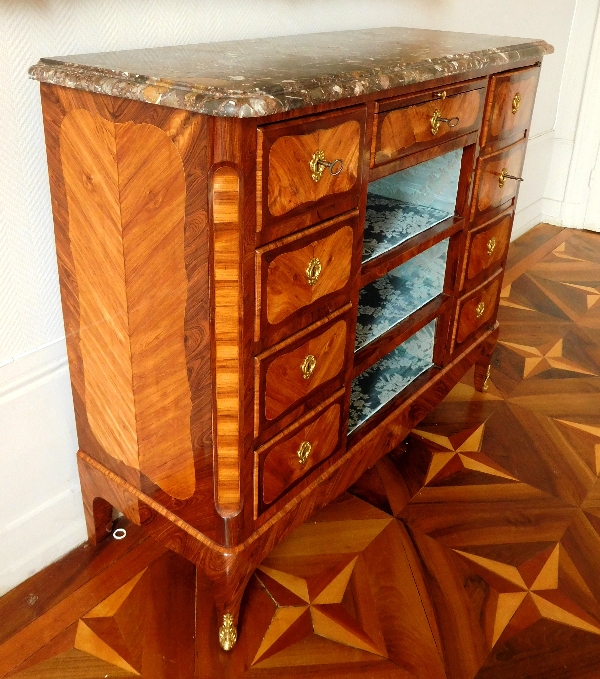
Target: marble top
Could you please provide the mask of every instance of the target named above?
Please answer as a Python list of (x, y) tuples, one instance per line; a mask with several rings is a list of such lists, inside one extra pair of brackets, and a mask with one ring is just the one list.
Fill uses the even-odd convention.
[(539, 58), (554, 51), (552, 46), (541, 40), (392, 27), (373, 29), (144, 49), (48, 58), (43, 58), (29, 70), (30, 76), (39, 81), (223, 117), (258, 117), (381, 91), (451, 75), (492, 68), (505, 68), (524, 60)]

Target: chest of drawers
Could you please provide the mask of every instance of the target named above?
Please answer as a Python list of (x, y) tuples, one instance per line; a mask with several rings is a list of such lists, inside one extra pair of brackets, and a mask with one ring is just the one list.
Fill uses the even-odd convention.
[(382, 456), (394, 449), (474, 364), (476, 388), (485, 389), (498, 327), (495, 319), (542, 56), (553, 50), (544, 42), (393, 28), (266, 40), (46, 59), (30, 69), (41, 89), (62, 297), (79, 442), (78, 460), (90, 540), (97, 542), (108, 534), (114, 507), (193, 563), (213, 581), (222, 648), (232, 648), (243, 589), (257, 565), (288, 532), (346, 489)]

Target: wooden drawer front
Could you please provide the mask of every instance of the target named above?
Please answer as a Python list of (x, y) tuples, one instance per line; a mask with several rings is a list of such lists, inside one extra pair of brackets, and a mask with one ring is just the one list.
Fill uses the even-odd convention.
[[(269, 340), (269, 329), (282, 330), (271, 334), (275, 341), (309, 324), (346, 301), (350, 286), (353, 249), (357, 217), (353, 216), (316, 228), (310, 229), (296, 236), (283, 239), (257, 251), (258, 263), (258, 325), (256, 329), (256, 339)], [(333, 305), (327, 305), (333, 296)], [(320, 308), (325, 313), (317, 313)]]
[[(481, 88), (416, 105), (400, 108), (375, 115), (377, 130), (375, 141), (374, 165), (379, 165), (424, 148), (430, 147), (477, 130), (481, 122), (484, 105), (485, 89)], [(437, 111), (437, 117), (459, 120), (453, 128), (441, 121), (435, 135), (436, 125), (434, 117)]]
[[(322, 401), (335, 390), (343, 386), (350, 352), (348, 322), (351, 305), (347, 304), (342, 310), (292, 337), (255, 358), (255, 435), (264, 440), (263, 432), (277, 422), (279, 430)], [(267, 435), (272, 436), (273, 430)]]
[(312, 470), (339, 449), (341, 438), (341, 404), (336, 402), (321, 410), (316, 417), (308, 418), (301, 426), (288, 429), (273, 441), (256, 452), (256, 458), (258, 470), (258, 486), (257, 490), (258, 510), (272, 504), (295, 485)]
[(455, 345), (460, 345), (476, 334), (478, 330), (489, 324), (495, 316), (500, 293), (500, 287), (502, 271), (468, 295), (459, 300), (457, 309)]
[(480, 158), (477, 163), (475, 182), (472, 220), (479, 221), (484, 216), (492, 217), (491, 213), (499, 208), (508, 209), (515, 201), (519, 186), (519, 182), (512, 179), (506, 179), (503, 185), (501, 185), (501, 176), (504, 171), (509, 174), (517, 177), (521, 177), (524, 161), (526, 144), (524, 140), (506, 149)]
[(505, 145), (525, 136), (530, 125), (540, 73), (540, 67), (534, 67), (493, 76), (490, 80), (488, 102), (481, 140), (482, 147), (492, 144), (497, 145)]
[[(258, 224), (259, 231), (272, 225), (315, 210), (330, 203), (329, 211), (325, 218), (334, 216), (357, 206), (360, 187), (360, 151), (363, 146), (366, 115), (366, 107), (358, 107), (342, 114), (327, 114), (306, 119), (301, 122), (292, 121), (259, 128), (259, 195), (263, 198), (259, 205)], [(284, 233), (289, 233), (324, 219), (316, 214), (297, 220), (292, 220), (282, 227)], [(314, 164), (320, 151), (325, 163), (340, 161), (330, 168), (320, 165), (315, 168)], [(341, 199), (351, 194), (355, 196), (354, 204), (349, 205)]]
[(466, 285), (482, 276), (484, 272), (491, 273), (505, 258), (509, 245), (513, 219), (512, 211), (470, 232), (468, 236), (466, 275), (465, 279)]

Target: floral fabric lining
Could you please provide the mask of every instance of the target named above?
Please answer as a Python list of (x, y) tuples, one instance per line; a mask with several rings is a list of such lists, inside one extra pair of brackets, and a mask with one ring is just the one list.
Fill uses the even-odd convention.
[(420, 375), (433, 365), (433, 354), (436, 320), (434, 320), (352, 381), (348, 428), (350, 433), (402, 391)]
[(449, 239), (432, 247), (368, 285), (360, 291), (355, 350), (358, 350), (386, 332), (398, 323), (439, 295), (443, 290)]
[(392, 198), (369, 193), (367, 199), (363, 251), (363, 263), (367, 262), (376, 257), (399, 245), (412, 237), (434, 226), (444, 220), (452, 216), (452, 213), (431, 207), (416, 205)]

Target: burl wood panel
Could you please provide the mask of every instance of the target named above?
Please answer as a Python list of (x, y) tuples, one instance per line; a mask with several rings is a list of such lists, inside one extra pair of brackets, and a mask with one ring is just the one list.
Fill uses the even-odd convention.
[[(317, 130), (309, 134), (281, 136), (274, 142), (269, 154), (268, 191), (268, 209), (273, 216), (280, 216), (303, 204), (317, 201), (325, 196), (345, 192), (351, 189), (358, 179), (359, 146), (361, 133), (358, 121), (349, 121), (337, 126)], [(311, 177), (310, 161), (317, 150), (323, 151), (328, 162), (339, 160), (343, 161), (343, 170), (335, 177), (327, 168), (317, 182)]]
[(508, 209), (510, 205), (514, 204), (519, 188), (519, 182), (512, 179), (506, 179), (504, 186), (500, 186), (500, 178), (503, 170), (516, 177), (521, 177), (522, 173), (526, 148), (526, 142), (523, 140), (506, 149), (487, 156), (482, 156), (477, 160), (474, 193), (474, 197), (472, 209), (472, 217), (473, 221), (479, 221), (486, 216), (492, 216), (493, 211), (499, 208)]
[(505, 257), (508, 249), (514, 214), (511, 212), (469, 233), (468, 252), (468, 263), (466, 279), (469, 282), (486, 272), (492, 273), (491, 269), (501, 263)]
[[(324, 331), (312, 337), (295, 349), (285, 351), (272, 360), (266, 371), (265, 384), (265, 415), (268, 420), (274, 419), (324, 383), (340, 374), (345, 363), (347, 336), (347, 321), (342, 319)], [(303, 363), (308, 356), (314, 356), (315, 366), (311, 375), (307, 378), (303, 375), (302, 368)]]
[[(256, 189), (256, 245), (260, 246), (357, 209), (364, 186), (364, 177), (367, 166), (365, 138), (366, 132), (367, 106), (359, 105), (336, 110), (320, 111), (316, 114), (259, 126), (256, 130), (257, 151), (255, 167)], [(329, 163), (339, 159), (344, 161), (344, 168), (338, 176), (332, 176), (327, 168), (318, 182), (313, 182), (310, 161), (317, 150), (323, 151)], [(272, 199), (281, 206), (275, 215), (269, 207)], [(324, 141), (328, 148), (313, 146)], [(339, 132), (351, 132), (351, 140)], [(289, 141), (293, 154), (284, 148)], [(287, 210), (288, 200), (296, 205)], [(310, 148), (304, 146), (310, 140)], [(275, 158), (271, 152), (275, 147)]]
[[(483, 88), (417, 105), (401, 108), (384, 113), (375, 116), (375, 124), (381, 128), (376, 137), (376, 144), (374, 156), (374, 164), (379, 165), (429, 146), (437, 145), (453, 138), (462, 136), (478, 129), (481, 121), (485, 97), (485, 89)], [(431, 122), (436, 110), (440, 112), (441, 117), (449, 119), (457, 117), (459, 121), (454, 128), (442, 122), (437, 135), (433, 135)]]
[(214, 279), (215, 386), (216, 496), (220, 511), (226, 513), (237, 513), (240, 503), (240, 424), (239, 420), (240, 402), (240, 279), (239, 178), (236, 168), (222, 165), (213, 173), (212, 202)]
[[(329, 235), (297, 248), (289, 247), (269, 263), (267, 273), (265, 290), (266, 314), (268, 322), (272, 324), (280, 323), (296, 311), (313, 303), (326, 295), (337, 291), (346, 286), (350, 277), (354, 234), (351, 226), (345, 225)], [(316, 282), (310, 285), (306, 271), (312, 259), (319, 259), (321, 272)]]
[[(69, 234), (79, 291), (80, 335), (87, 413), (91, 429), (106, 452), (122, 462), (143, 471), (153, 482), (177, 499), (190, 498), (196, 486), (190, 427), (191, 402), (183, 337), (187, 292), (187, 282), (184, 257), (185, 177), (179, 151), (163, 131), (151, 125), (116, 124), (82, 109), (67, 114), (61, 126), (61, 154), (69, 214)], [(148, 271), (153, 269), (153, 286), (149, 286)]]
[(459, 301), (458, 306), (456, 339), (456, 343), (460, 344), (491, 320), (495, 315), (499, 298), (500, 286), (500, 281), (497, 275), (492, 282), (484, 284), (483, 286), (463, 301)]
[[(261, 496), (261, 506), (271, 504), (297, 481), (302, 478), (335, 451), (340, 442), (340, 430), (341, 408), (340, 403), (334, 403), (327, 408), (317, 417), (300, 428), (294, 427), (292, 431), (285, 431), (271, 443), (256, 452), (256, 456), (259, 470), (259, 492)], [(305, 441), (311, 445), (310, 453), (305, 463), (299, 462), (298, 451)]]
[(536, 67), (491, 76), (488, 97), (488, 105), (481, 137), (481, 146), (496, 145), (509, 143), (525, 135), (530, 125), (541, 68)]

